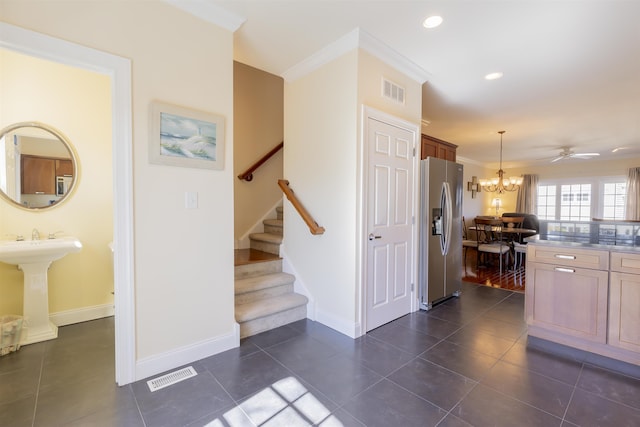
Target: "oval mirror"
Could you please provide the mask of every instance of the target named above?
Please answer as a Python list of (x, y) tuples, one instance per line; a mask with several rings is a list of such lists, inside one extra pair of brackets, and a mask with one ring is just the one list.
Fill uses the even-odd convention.
[(0, 131), (0, 195), (6, 200), (14, 205), (25, 209), (34, 210), (50, 208), (58, 205), (71, 195), (77, 181), (78, 169), (77, 157), (70, 142), (61, 132), (50, 126), (39, 122), (23, 122), (8, 126)]

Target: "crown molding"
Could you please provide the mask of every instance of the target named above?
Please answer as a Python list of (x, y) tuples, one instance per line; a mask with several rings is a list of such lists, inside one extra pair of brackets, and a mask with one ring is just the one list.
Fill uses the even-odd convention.
[(421, 84), (425, 82), (429, 75), (426, 71), (379, 40), (375, 38), (360, 28), (356, 28), (342, 37), (326, 46), (299, 63), (290, 68), (280, 75), (285, 81), (290, 82), (294, 81), (304, 76), (350, 51), (357, 48), (361, 48)]
[(246, 18), (214, 4), (207, 0), (163, 0), (164, 2), (206, 21), (212, 23), (230, 31), (234, 32), (239, 29), (242, 24), (246, 21)]

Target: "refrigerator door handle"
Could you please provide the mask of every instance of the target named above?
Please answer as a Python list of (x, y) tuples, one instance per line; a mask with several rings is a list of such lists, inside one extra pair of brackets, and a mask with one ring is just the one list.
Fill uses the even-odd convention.
[(444, 223), (443, 226), (443, 232), (441, 236), (441, 250), (443, 255), (447, 255), (449, 251), (452, 231), (452, 216), (453, 210), (451, 196), (451, 191), (449, 183), (445, 181), (442, 186), (441, 205)]

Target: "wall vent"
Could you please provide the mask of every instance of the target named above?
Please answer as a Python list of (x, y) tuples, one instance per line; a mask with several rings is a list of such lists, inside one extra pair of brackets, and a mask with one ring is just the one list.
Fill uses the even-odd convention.
[(179, 370), (169, 373), (157, 378), (147, 381), (148, 386), (151, 392), (153, 392), (177, 383), (186, 379), (193, 377), (197, 375), (197, 373), (193, 367), (190, 366)]
[(405, 89), (399, 85), (387, 79), (383, 78), (382, 81), (382, 93), (383, 97), (387, 98), (394, 101), (398, 103), (404, 104), (405, 100)]

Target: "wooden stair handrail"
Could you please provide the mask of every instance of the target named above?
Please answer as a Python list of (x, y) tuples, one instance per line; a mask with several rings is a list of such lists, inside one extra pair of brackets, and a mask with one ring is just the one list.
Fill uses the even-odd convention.
[(289, 186), (289, 180), (278, 179), (278, 184), (281, 189), (298, 212), (309, 228), (312, 235), (320, 235), (324, 233), (325, 229), (317, 224), (308, 212), (300, 202), (295, 195), (293, 191)]
[(248, 182), (252, 181), (253, 177), (253, 172), (264, 163), (284, 146), (284, 142), (281, 142), (270, 151), (257, 161), (249, 168), (244, 172), (242, 174), (238, 175), (238, 179), (247, 181)]

